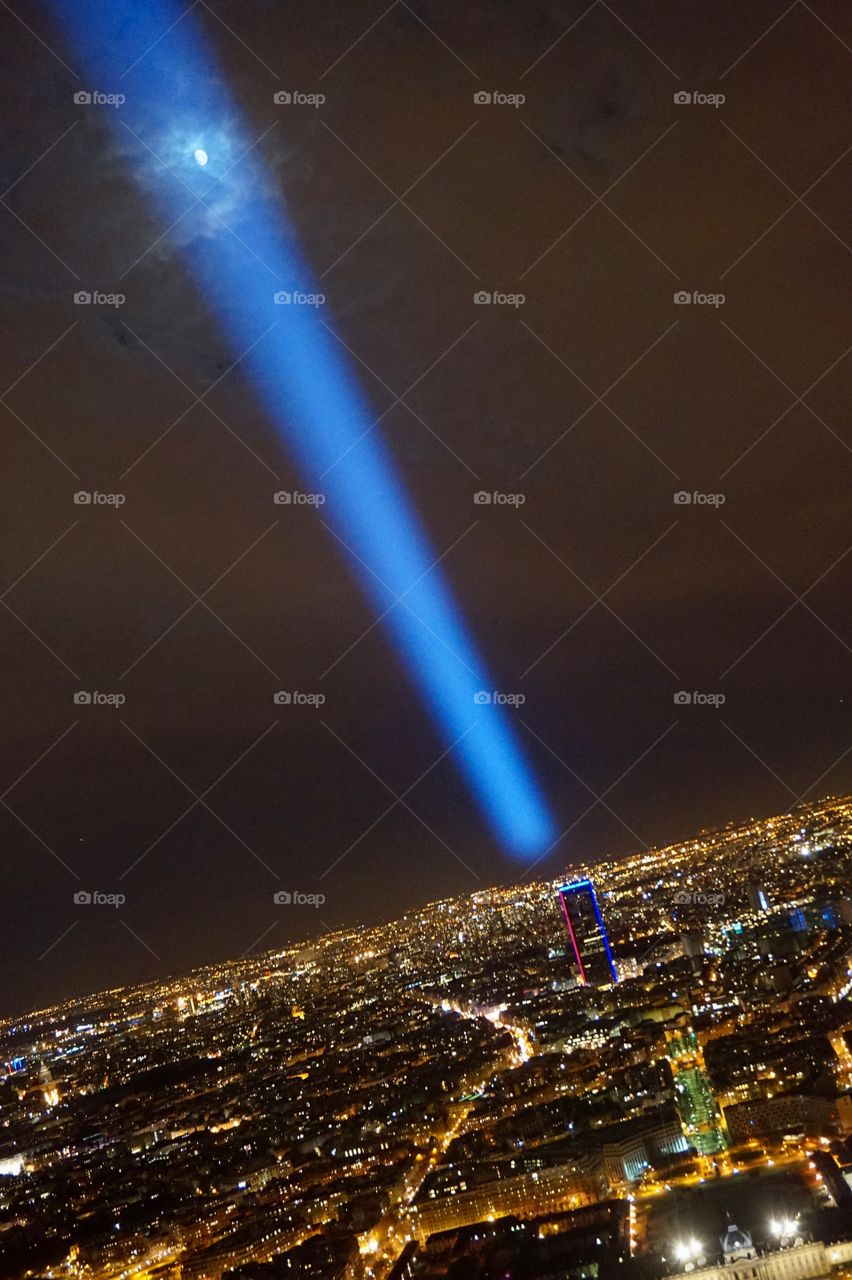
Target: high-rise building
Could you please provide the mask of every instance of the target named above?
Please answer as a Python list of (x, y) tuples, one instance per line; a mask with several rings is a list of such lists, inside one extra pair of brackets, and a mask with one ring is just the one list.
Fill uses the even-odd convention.
[(763, 886), (759, 881), (750, 879), (747, 885), (747, 894), (750, 911), (767, 913), (770, 909), (769, 899)]
[(558, 891), (577, 967), (580, 982), (585, 985), (597, 986), (613, 984), (618, 980), (605, 927), (592, 882), (588, 878), (563, 885)]

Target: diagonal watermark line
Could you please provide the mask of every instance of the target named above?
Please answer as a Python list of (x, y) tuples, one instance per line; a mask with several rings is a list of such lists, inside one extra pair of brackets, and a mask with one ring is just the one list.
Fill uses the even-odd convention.
[(34, 830), (12, 807), (6, 799), (0, 798), (0, 803), (33, 838), (61, 865), (79, 882), (80, 877), (75, 870)]
[(445, 149), (401, 194), (397, 194), (351, 146), (323, 120), (322, 125), (349, 154), (394, 198), (394, 202), (372, 223), (358, 237), (319, 277), (321, 281), (390, 213), (400, 204), (476, 279), (480, 279), (478, 273), (439, 236), (406, 201), (405, 197), (424, 180), (427, 175), (451, 153), (479, 123), (475, 122), (467, 127), (452, 144)]
[(736, 467), (775, 429), (791, 412), (795, 408), (795, 404), (791, 403), (773, 422), (768, 425), (765, 429), (720, 475), (720, 482)]
[[(781, 185), (795, 198), (796, 204), (804, 202), (804, 197), (808, 194), (825, 179), (849, 153), (852, 149), (852, 145), (844, 150), (805, 190), (801, 195), (759, 155), (757, 151), (738, 134), (725, 120), (721, 118), (720, 123), (751, 156)], [(831, 232), (846, 249), (850, 248), (819, 216), (815, 211), (805, 204), (806, 208)]]
[(277, 725), (278, 721), (272, 722), (202, 793), (197, 793), (127, 722), (121, 721), (123, 726), (194, 799), (192, 804), (150, 845), (139, 856), (118, 878), (122, 880), (190, 813), (199, 805), (213, 817), (276, 879), (280, 879), (276, 872), (235, 832), (207, 802), (206, 798)]
[(14, 417), (27, 432), (76, 480), (80, 480), (79, 474), (68, 464), (64, 460), (21, 416), (15, 409), (4, 400), (0, 399), (3, 408)]
[(197, 801), (193, 801), (160, 835), (157, 839), (153, 841), (125, 871), (119, 876), (119, 880), (122, 880), (134, 870), (136, 866), (156, 848), (183, 820), (187, 816), (197, 807)]
[[(344, 658), (373, 631), (396, 606), (396, 602), (387, 607), (344, 651), (320, 676), (320, 680), (325, 679)], [(478, 525), (479, 520), (473, 522), (439, 557), (435, 559), (401, 595), (401, 601), (425, 577), (446, 558), (465, 537)]]
[(852, 47), (845, 42), (832, 27), (830, 27), (818, 13), (804, 0), (798, 0), (802, 7), (835, 38), (848, 52), (852, 53)]
[(852, 649), (816, 611), (809, 605), (805, 599), (828, 574), (852, 551), (852, 544), (826, 568), (804, 593), (798, 594), (747, 542), (731, 527), (723, 520), (719, 520), (722, 525), (752, 556), (793, 598), (792, 602), (782, 613), (720, 676), (720, 680), (725, 678), (767, 635), (771, 633), (796, 606), (800, 605), (835, 639), (852, 655)]
[(78, 126), (79, 121), (74, 121), (55, 141), (48, 146), (0, 196), (0, 200), (4, 200), (19, 183), (74, 129)]
[(62, 458), (21, 416), (7, 401), (8, 396), (39, 364), (52, 351), (67, 337), (79, 322), (75, 321), (42, 352), (10, 385), (0, 396), (0, 403), (51, 456), (67, 471), (76, 479), (80, 479), (79, 475)]
[(123, 321), (123, 325), (131, 334), (157, 361), (174, 378), (195, 398), (196, 402), (203, 401), (228, 374), (257, 346), (260, 341), (281, 322), (277, 321), (274, 322), (232, 362), (224, 372), (199, 396), (189, 384), (148, 344)]
[(581, 23), (586, 16), (599, 6), (602, 0), (594, 0), (584, 12), (569, 25), (569, 27), (541, 53), (528, 68), (520, 75), (519, 80), (523, 80), (552, 50), (566, 38), (575, 27)]
[(836, 366), (852, 349), (851, 343), (828, 367), (825, 371), (808, 386), (802, 395), (798, 395), (792, 387), (750, 346), (721, 318), (720, 322), (728, 331), (773, 377), (794, 399), (795, 403), (802, 403), (804, 399)]
[(200, 0), (193, 0), (170, 26), (132, 63), (121, 73), (120, 80), (122, 80), (168, 35), (196, 6)]
[(0, 598), (0, 605), (19, 622), (30, 635), (48, 652), (79, 682), (80, 675), (54, 651), (48, 643), (14, 610), (5, 599)]
[(475, 726), (475, 722), (449, 746), (440, 755), (412, 784), (399, 794), (383, 780), (359, 754), (352, 749), (325, 721), (321, 721), (324, 727), (380, 784), (394, 799), (394, 803), (379, 816), (326, 870), (318, 879), (323, 879), (391, 812), (400, 805), (424, 827), (475, 879), (480, 880), (480, 876), (406, 803), (405, 798), (447, 757)]
[(580, 217), (579, 222), (599, 204), (676, 279), (680, 279), (679, 275), (603, 198), (599, 198), (593, 188), (580, 177), (567, 163), (539, 134), (523, 121), (520, 122), (523, 126), (557, 161), (561, 166), (595, 198), (595, 203)]
[(56, 851), (43, 840), (8, 803), (6, 798), (20, 783), (43, 759), (55, 749), (58, 745), (79, 723), (75, 721), (62, 732), (15, 780), (0, 796), (0, 802), (33, 837), (58, 862), (76, 879), (80, 878), (74, 869), (67, 864)]
[(599, 0), (600, 3), (628, 32), (673, 78), (678, 80), (681, 78), (655, 51), (633, 28), (628, 25), (625, 21), (607, 2), (607, 0)]
[(528, 723), (521, 719), (521, 723), (524, 727), (567, 772), (601, 805), (605, 808), (628, 833), (646, 850), (650, 847), (647, 841), (637, 834), (613, 808), (564, 760), (553, 749)]
[(779, 625), (796, 606), (797, 601), (793, 600), (784, 610), (735, 660), (719, 676), (720, 681), (724, 679)]
[(39, 363), (63, 341), (80, 322), (74, 320), (58, 338), (57, 338), (12, 382), (0, 396), (0, 400), (5, 401), (5, 398), (37, 367)]
[(533, 870), (550, 855), (554, 848), (582, 822), (584, 818), (640, 764), (668, 735), (676, 726), (679, 722), (675, 721), (666, 728), (602, 793), (595, 803), (591, 805), (555, 839), (544, 853), (525, 869), (524, 878), (528, 877)]
[(76, 520), (49, 545), (9, 587), (0, 595), (0, 601), (4, 600), (7, 595), (57, 546), (77, 525), (80, 522)]
[(275, 919), (263, 932), (237, 957), (237, 961), (244, 959), (248, 955), (253, 952), (263, 939), (267, 937), (270, 932), (277, 927), (280, 922)]
[(528, 531), (584, 588), (594, 598), (594, 602), (519, 676), (523, 680), (599, 603), (676, 679), (680, 679), (678, 675), (608, 603), (605, 598), (626, 576), (636, 568), (677, 525), (680, 521), (675, 520), (633, 563), (616, 578), (604, 592), (600, 595), (583, 580), (552, 547), (533, 530), (524, 520), (520, 521)]
[(276, 79), (280, 79), (279, 74), (275, 71), (258, 55), (256, 51), (239, 36), (206, 2), (206, 0), (200, 0), (202, 6), (235, 40), (261, 65)]
[[(320, 481), (324, 480), (329, 474), (398, 404), (402, 404), (417, 417), (413, 410), (405, 403), (405, 399), (454, 349), (477, 325), (479, 321), (473, 321), (464, 332), (456, 337), (453, 341), (429, 366), (417, 379), (409, 385), (401, 395), (395, 397), (393, 401), (344, 451), (319, 477)], [(373, 370), (358, 356), (347, 345), (330, 327), (329, 331), (361, 365), (369, 371), (388, 390), (391, 395), (395, 394)]]
[(128, 932), (157, 960), (162, 964), (162, 959), (123, 919), (118, 920)]
[(645, 349), (606, 389), (601, 395), (597, 395), (573, 369), (555, 352), (539, 336), (523, 319), (521, 323), (540, 344), (594, 397), (593, 402), (519, 475), (519, 482), (525, 479), (528, 474), (543, 461), (598, 404), (602, 404), (621, 424), (677, 481), (680, 477), (615, 410), (610, 407), (606, 398), (668, 335), (680, 322), (676, 320)]
[(0, 801), (4, 800), (19, 784), (47, 755), (51, 753), (68, 734), (76, 727), (79, 721), (75, 721), (64, 730), (15, 780), (11, 785), (6, 788), (0, 796)]
[(398, 595), (353, 549), (329, 524), (322, 520), (323, 525), (331, 534), (347, 551), (383, 588), (393, 598), (394, 602), (402, 605), (439, 644), (444, 648), (477, 680), (482, 677), (468, 665), (411, 607), (402, 596)]
[(742, 453), (719, 475), (722, 480), (799, 404), (837, 440), (848, 452), (852, 451), (846, 443), (834, 430), (810, 405), (805, 399), (834, 369), (852, 350), (852, 345), (846, 348), (805, 390), (802, 395), (798, 395), (776, 371), (723, 320), (719, 320), (721, 324), (736, 340), (793, 398), (791, 404)]
[(125, 522), (121, 521), (123, 526), (184, 588), (193, 598), (193, 603), (153, 642), (134, 661), (122, 674), (118, 679), (123, 680), (174, 628), (196, 605), (201, 604), (274, 678), (279, 679), (278, 673), (273, 670), (238, 633), (234, 631), (206, 601), (206, 597), (278, 524), (277, 519), (220, 574), (218, 578), (200, 594), (196, 593), (150, 545), (146, 542)]
[(322, 81), (345, 57), (357, 47), (361, 42), (402, 0), (392, 0), (392, 2), (366, 29), (356, 40), (352, 42), (342, 54), (340, 54), (320, 76), (318, 81)]
[(44, 960), (51, 951), (75, 928), (79, 925), (79, 920), (75, 920), (68, 927), (38, 958), (38, 962)]
[(419, 22), (451, 55), (461, 65), (477, 80), (481, 79), (474, 70), (435, 32), (433, 28), (426, 23), (405, 0), (400, 0), (400, 2), (407, 12)]
[(222, 381), (280, 322), (275, 321), (199, 396), (174, 369), (169, 366), (150, 346), (123, 321), (120, 322), (153, 357), (161, 366), (193, 396), (193, 401), (166, 430), (161, 433), (124, 471), (119, 478), (123, 480), (182, 420), (200, 404), (223, 426), (236, 441), (240, 444), (277, 480), (278, 475), (217, 412), (208, 404), (206, 399)]
[(800, 195), (747, 143), (722, 119), (721, 124), (741, 146), (794, 198), (793, 202), (751, 243), (719, 277), (721, 281), (796, 208), (800, 205), (845, 249), (852, 254), (852, 247), (804, 200), (852, 150), (852, 144), (828, 166), (826, 170)]
[(48, 252), (52, 257), (64, 267), (75, 280), (79, 281), (80, 277), (46, 242), (17, 212), (4, 200), (0, 198), (0, 205), (18, 221)]
[(796, 804), (801, 803), (803, 799), (819, 785), (846, 757), (852, 750), (852, 745), (849, 745), (833, 762), (810, 786), (797, 797)]
[(522, 325), (584, 388), (595, 399), (569, 426), (519, 477), (520, 482), (600, 403), (628, 432), (649, 453), (679, 482), (681, 476), (607, 403), (606, 398), (610, 393), (680, 322), (675, 321), (599, 396), (525, 321), (521, 320)]
[(381, 376), (337, 334), (333, 328), (320, 321), (328, 331), (364, 369), (368, 372), (394, 397), (393, 401), (369, 427), (365, 429), (338, 459), (320, 475), (322, 481), (347, 454), (377, 426), (397, 404), (401, 404), (469, 473), (477, 482), (480, 477), (452, 448), (407, 402), (405, 398), (464, 339), (479, 322), (475, 321), (460, 335), (449, 346), (401, 395), (397, 395)]
[(534, 262), (521, 273), (519, 280), (523, 280), (541, 261), (551, 253), (566, 236), (596, 208), (598, 204), (603, 204), (607, 195), (626, 178), (639, 163), (644, 159), (669, 135), (679, 122), (675, 121), (643, 152), (630, 165), (616, 180), (599, 195), (595, 196), (593, 203), (566, 228), (549, 247), (536, 258)]
[(481, 879), (473, 870), (451, 847), (445, 840), (432, 829), (418, 813), (407, 804), (404, 798), (408, 791), (401, 796), (392, 788), (333, 730), (326, 723), (322, 722), (331, 734), (361, 763), (389, 794), (394, 797), (394, 803), (384, 816), (399, 804), (425, 828), (443, 847), (447, 851), (477, 879)]
[(725, 721), (721, 720), (722, 724), (726, 729), (749, 753), (765, 770), (773, 776), (776, 780), (794, 799), (794, 804), (798, 799), (795, 792), (765, 760)]
[(200, 201), (196, 200), (193, 204), (188, 206), (173, 222), (160, 233), (152, 243), (148, 245), (144, 251), (138, 255), (118, 277), (119, 282), (123, 282), (128, 275), (178, 226), (182, 220), (190, 214)]
[(725, 78), (748, 54), (770, 34), (772, 30), (782, 22), (799, 4), (800, 0), (794, 0), (786, 10), (767, 27), (765, 31), (750, 44), (746, 50), (738, 56), (735, 60), (719, 77), (720, 80)]
[(78, 74), (58, 55), (54, 49), (41, 38), (36, 31), (27, 24), (10, 6), (5, 0), (0, 0), (2, 6), (49, 54), (73, 76), (75, 80), (80, 80)]

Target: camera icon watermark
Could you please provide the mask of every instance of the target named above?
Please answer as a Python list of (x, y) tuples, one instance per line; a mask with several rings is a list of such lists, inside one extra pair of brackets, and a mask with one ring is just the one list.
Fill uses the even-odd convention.
[(327, 296), (322, 293), (310, 293), (298, 290), (291, 291), (279, 290), (273, 294), (274, 305), (301, 305), (317, 307), (324, 306)]
[(326, 103), (326, 95), (322, 93), (308, 93), (296, 90), (292, 91), (281, 90), (273, 93), (273, 101), (275, 105), (289, 105), (308, 106), (318, 108)]
[(76, 105), (90, 105), (120, 107), (126, 102), (126, 95), (119, 93), (104, 93), (100, 91), (91, 91), (79, 90), (74, 93), (73, 100)]
[(126, 296), (122, 293), (108, 293), (96, 290), (92, 291), (84, 290), (74, 292), (73, 299), (75, 305), (110, 306), (117, 308), (123, 305), (126, 301)]
[(700, 706), (711, 706), (717, 709), (726, 704), (726, 695), (722, 693), (680, 690), (674, 693), (673, 698), (674, 705), (679, 706), (695, 705)]
[(526, 102), (526, 96), (521, 93), (506, 93), (502, 91), (486, 91), (480, 90), (473, 93), (473, 101), (476, 106), (488, 105), (509, 106), (517, 109)]
[(503, 705), (517, 707), (524, 705), (527, 697), (522, 693), (507, 693), (495, 690), (490, 691), (480, 690), (473, 694), (473, 702), (477, 705)]
[(673, 95), (673, 101), (675, 105), (688, 105), (711, 106), (717, 109), (726, 103), (726, 96), (722, 93), (708, 93), (701, 91), (676, 91)]
[(719, 293), (707, 293), (697, 290), (677, 290), (673, 296), (673, 300), (676, 305), (710, 306), (718, 309), (726, 303), (726, 295)]
[(500, 291), (478, 290), (473, 295), (474, 305), (491, 305), (512, 307), (517, 309), (525, 304), (526, 296), (522, 293), (507, 293)]
[(718, 508), (725, 504), (727, 495), (720, 493), (714, 493), (680, 490), (673, 493), (673, 501), (675, 505), (704, 505)]
[(725, 903), (725, 893), (706, 893), (702, 891), (690, 891), (682, 890), (674, 893), (672, 901), (674, 905), (685, 905), (719, 907)]
[(320, 507), (326, 502), (326, 496), (321, 493), (306, 493), (299, 491), (278, 491), (274, 494), (273, 501), (275, 505), (298, 505)]
[(278, 690), (273, 695), (273, 704), (278, 705), (286, 705), (319, 707), (324, 705), (326, 701), (326, 694), (319, 692), (310, 693), (299, 691)]
[(122, 893), (106, 893), (96, 890), (92, 891), (82, 890), (76, 890), (73, 895), (74, 905), (85, 905), (110, 906), (117, 909), (126, 903), (126, 895)]
[(75, 505), (97, 505), (113, 506), (117, 508), (123, 506), (126, 501), (126, 495), (119, 493), (105, 493), (98, 491), (81, 491), (74, 492), (73, 501)]
[(319, 893), (312, 894), (296, 891), (279, 890), (273, 893), (273, 902), (277, 905), (300, 905), (311, 906), (317, 909), (326, 902), (325, 894)]
[(73, 696), (73, 704), (79, 706), (108, 706), (118, 709), (126, 703), (126, 696), (122, 693), (107, 693), (96, 691), (77, 690)]
[(519, 507), (525, 503), (527, 497), (522, 493), (510, 493), (499, 491), (477, 491), (473, 496), (474, 505), (498, 505)]

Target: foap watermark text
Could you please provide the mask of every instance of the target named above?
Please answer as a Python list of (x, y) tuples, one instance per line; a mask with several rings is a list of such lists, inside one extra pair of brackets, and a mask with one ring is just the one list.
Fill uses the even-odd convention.
[(717, 709), (724, 705), (726, 701), (725, 693), (679, 690), (673, 696), (673, 701), (675, 706), (697, 705), (711, 706)]
[(504, 705), (517, 707), (525, 704), (526, 698), (523, 693), (508, 693), (496, 690), (489, 691), (485, 690), (480, 690), (473, 694), (473, 700), (476, 705)]
[(310, 692), (279, 690), (273, 694), (273, 701), (275, 705), (286, 705), (319, 707), (326, 703), (326, 694), (319, 692)]

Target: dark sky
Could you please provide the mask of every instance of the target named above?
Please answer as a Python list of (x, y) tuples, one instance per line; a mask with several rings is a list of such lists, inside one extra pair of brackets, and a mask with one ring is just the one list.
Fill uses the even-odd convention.
[[(327, 298), (325, 316), (351, 350), (383, 433), (499, 688), (526, 696), (512, 717), (564, 835), (534, 872), (555, 876), (573, 861), (627, 851), (852, 786), (850, 705), (852, 227), (850, 223), (852, 12), (842, 0), (490, 2), (198, 0), (194, 9), (244, 110), (263, 157)], [(114, 108), (73, 103), (89, 79), (41, 6), (12, 0), (0, 9), (4, 57), (0, 239), (2, 283), (2, 728), (3, 1008), (13, 1013), (77, 992), (142, 980), (347, 924), (377, 921), (425, 901), (516, 877), (520, 871), (493, 843), (440, 738), (315, 510), (273, 505), (272, 494), (300, 483), (241, 371), (182, 271), (180, 245), (143, 202)], [(273, 705), (277, 688), (325, 693), (323, 708)], [(323, 908), (273, 905), (276, 888), (326, 894)], [(74, 306), (76, 289), (124, 293), (123, 307)], [(124, 694), (124, 707), (73, 705), (78, 689)], [(523, 507), (474, 505), (477, 489), (524, 494)], [(474, 305), (477, 289), (526, 295), (518, 308)], [(123, 507), (74, 505), (78, 489), (126, 495)], [(121, 909), (73, 903), (79, 890), (126, 894)], [(280, 89), (326, 94), (322, 107), (273, 104)], [(722, 306), (674, 304), (679, 289), (725, 295)], [(674, 503), (677, 490), (724, 495), (724, 506)], [(724, 706), (675, 704), (678, 690), (725, 696)], [(474, 103), (476, 91), (526, 95), (522, 106)], [(726, 95), (724, 105), (674, 102), (676, 92)]]

